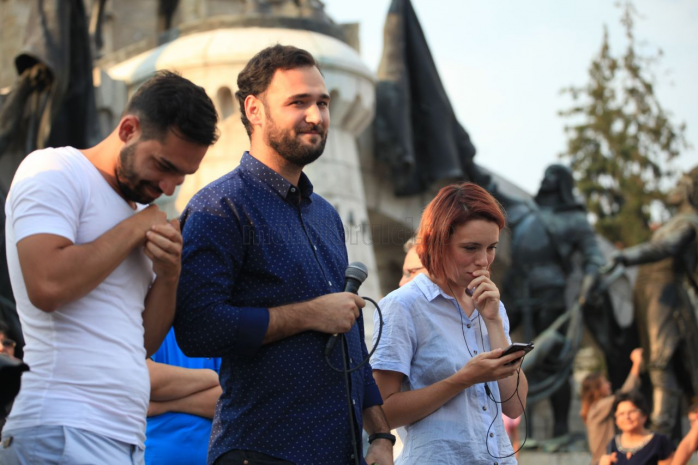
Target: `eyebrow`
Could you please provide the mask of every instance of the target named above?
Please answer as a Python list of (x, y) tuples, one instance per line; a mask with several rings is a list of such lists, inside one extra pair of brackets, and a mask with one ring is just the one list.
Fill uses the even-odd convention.
[[(290, 100), (305, 99), (314, 97), (313, 96), (313, 95), (309, 93), (303, 93), (301, 94), (296, 94), (289, 97), (288, 97), (287, 101)], [(323, 93), (324, 94), (320, 94), (319, 99), (324, 100), (330, 100), (330, 95)]]
[[(464, 245), (475, 245), (479, 246), (482, 245), (481, 243), (477, 242), (470, 241), (466, 241), (459, 244), (459, 245), (463, 246)], [(499, 241), (497, 241), (490, 244), (490, 246), (499, 244)]]
[(155, 158), (160, 164), (165, 165), (168, 169), (182, 175), (194, 174), (192, 173), (188, 173), (182, 170), (175, 165), (167, 159), (155, 156)]

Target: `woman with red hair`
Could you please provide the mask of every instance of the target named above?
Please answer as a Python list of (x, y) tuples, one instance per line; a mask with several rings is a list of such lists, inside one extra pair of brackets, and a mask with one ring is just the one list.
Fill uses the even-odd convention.
[(397, 428), (405, 447), (396, 464), (516, 463), (512, 447), (503, 425), (501, 411), (515, 419), (521, 414), (525, 405), (528, 387), (526, 379), (520, 368), (522, 352), (502, 356), (503, 349), (510, 344), (508, 319), (497, 288), (490, 278), (490, 269), (505, 220), (501, 207), (487, 191), (472, 183), (461, 183), (444, 187), (424, 211), (417, 235), (417, 253), (428, 274), (422, 274), (384, 298), (380, 303), (384, 320), (383, 337), (372, 359), (373, 373), (384, 401), (383, 409), (392, 428)]

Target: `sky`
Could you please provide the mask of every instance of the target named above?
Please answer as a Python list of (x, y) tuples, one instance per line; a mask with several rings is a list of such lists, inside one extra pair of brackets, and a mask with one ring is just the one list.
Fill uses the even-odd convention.
[[(443, 82), (459, 121), (469, 133), (477, 149), (476, 162), (496, 172), (531, 193), (537, 191), (545, 169), (550, 163), (560, 163), (559, 154), (565, 150), (567, 138), (563, 129), (570, 121), (558, 116), (558, 112), (571, 107), (571, 98), (559, 92), (564, 87), (585, 85), (588, 81), (588, 67), (601, 46), (604, 25), (608, 26), (612, 53), (620, 56), (626, 47), (625, 35), (619, 21), (621, 12), (613, 0), (527, 0), (412, 0)], [(684, 171), (698, 164), (698, 0), (636, 0), (634, 4), (641, 16), (636, 22), (635, 35), (643, 52), (651, 53), (660, 47), (665, 54), (656, 70), (658, 100), (677, 123), (686, 122), (686, 138), (693, 148), (686, 151), (674, 162), (674, 167)], [(326, 12), (337, 22), (360, 22), (361, 56), (373, 71), (377, 70), (382, 51), (384, 22), (391, 0), (324, 0)]]

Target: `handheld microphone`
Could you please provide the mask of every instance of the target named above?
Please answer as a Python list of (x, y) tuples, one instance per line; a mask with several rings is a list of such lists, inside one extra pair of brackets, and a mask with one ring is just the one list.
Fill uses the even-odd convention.
[[(348, 292), (356, 294), (361, 284), (367, 279), (368, 273), (367, 267), (362, 262), (353, 262), (347, 266), (345, 273), (345, 281), (344, 292)], [(334, 348), (338, 339), (338, 335), (336, 333), (329, 337), (329, 338), (325, 348), (325, 355), (329, 356)]]

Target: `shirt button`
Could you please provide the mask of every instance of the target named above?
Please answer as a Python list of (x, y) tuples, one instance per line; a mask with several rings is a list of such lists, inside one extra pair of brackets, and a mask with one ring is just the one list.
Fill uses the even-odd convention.
[(476, 350), (472, 351), (475, 353), (473, 354), (478, 354), (478, 351)]
[(494, 462), (494, 465), (498, 465), (498, 462)]
[(355, 405), (356, 405), (356, 403), (354, 399), (352, 399), (352, 404)]
[(332, 286), (332, 282), (330, 281), (328, 281), (329, 285)]
[(295, 187), (291, 187), (290, 191), (292, 192), (296, 192), (296, 188)]
[(466, 324), (467, 328), (471, 328), (471, 324), (467, 324), (467, 326)]
[(494, 437), (494, 433), (490, 433), (489, 435), (490, 437)]
[(313, 245), (314, 250), (318, 251), (317, 250), (317, 246)]
[(487, 410), (487, 407), (486, 406), (482, 406), (482, 410), (485, 411)]

